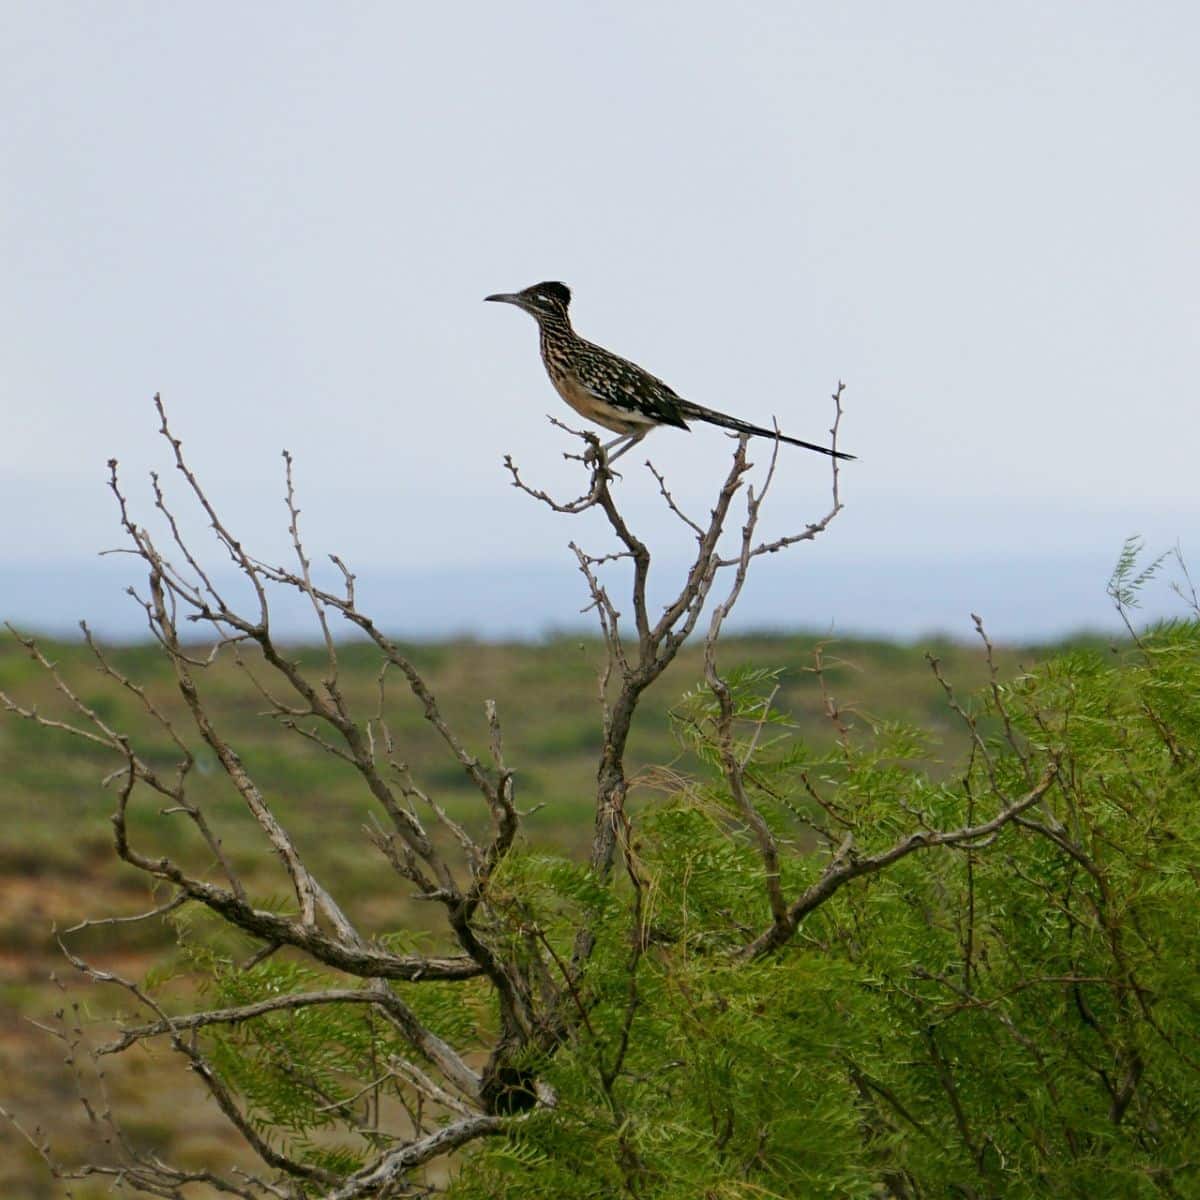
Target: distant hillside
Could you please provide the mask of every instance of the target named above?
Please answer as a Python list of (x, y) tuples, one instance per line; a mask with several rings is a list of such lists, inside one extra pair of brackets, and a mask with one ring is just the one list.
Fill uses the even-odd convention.
[[(545, 805), (526, 827), (570, 844), (587, 824), (599, 738), (595, 675), (602, 649), (594, 639), (562, 635), (533, 644), (492, 644), (470, 641), (413, 644), (410, 651), (452, 722), (481, 753), (485, 749), (484, 699), (497, 700), (521, 806)], [(814, 647), (824, 645), (826, 682), (851, 722), (906, 721), (926, 729), (946, 746), (930, 751), (935, 758), (956, 756), (964, 740), (924, 657), (933, 651), (964, 695), (983, 684), (986, 669), (976, 644), (931, 640), (908, 644), (796, 634), (732, 638), (723, 643), (722, 663), (782, 669), (777, 708), (792, 715), (798, 734), (818, 746), (828, 743), (832, 732), (811, 667)], [(0, 813), (12, 835), (0, 843), (0, 871), (79, 870), (108, 844), (108, 798), (97, 785), (114, 764), (110, 756), (76, 740), (42, 730), (10, 714), (0, 713)], [(340, 762), (258, 715), (262, 702), (226, 653), (201, 677), (217, 724), (231, 736), (269, 798), (312, 844), (315, 857), (352, 858), (364, 886), (382, 868), (360, 838), (370, 803)], [(390, 722), (404, 760), (439, 801), (468, 822), (481, 818), (477, 795), (446, 755), (410, 696), (397, 684), (390, 693)], [(80, 695), (112, 725), (169, 762), (174, 750), (129, 696), (99, 677), (88, 650), (77, 643), (50, 643), (45, 648)], [(681, 753), (669, 727), (668, 709), (703, 676), (699, 646), (690, 646), (644, 700), (632, 739), (635, 764), (662, 765)], [(51, 682), (12, 639), (0, 640), (0, 688), (41, 712), (66, 718), (70, 712)], [(113, 663), (141, 683), (186, 734), (190, 724), (165, 660), (151, 643), (115, 648)], [(370, 647), (358, 643), (342, 650), (342, 688), (361, 712), (374, 711), (378, 663)], [(242, 822), (241, 803), (201, 752), (198, 794), (235, 831)], [(1042, 658), (1057, 646), (1000, 649), (999, 662), (1006, 673)], [(316, 660), (319, 650), (300, 647), (299, 658)]]
[[(970, 612), (981, 613), (995, 638), (1007, 641), (1056, 640), (1081, 629), (1116, 631), (1119, 625), (1104, 591), (1117, 551), (1056, 556), (979, 553), (969, 558), (905, 558), (877, 553), (854, 555), (818, 543), (791, 557), (777, 556), (759, 563), (744, 592), (729, 628), (736, 631), (811, 629), (842, 636), (918, 639), (934, 632), (967, 639), (971, 636)], [(456, 568), (375, 567), (357, 563), (359, 601), (385, 627), (406, 638), (442, 640), (465, 635), (489, 639), (532, 639), (553, 631), (595, 631), (591, 618), (580, 613), (586, 602), (584, 584), (565, 550), (560, 561)], [(132, 561), (122, 555), (56, 564), (0, 564), (0, 618), (32, 630), (72, 637), (82, 616), (107, 637), (138, 640), (147, 635), (138, 609), (124, 591), (140, 581)], [(315, 636), (306, 601), (280, 594), (275, 605), (276, 627), (295, 639)], [(1154, 589), (1145, 597), (1147, 618), (1176, 611), (1164, 587), (1158, 608)], [(673, 578), (678, 572), (663, 563), (656, 570)], [(238, 585), (224, 581), (236, 595)]]

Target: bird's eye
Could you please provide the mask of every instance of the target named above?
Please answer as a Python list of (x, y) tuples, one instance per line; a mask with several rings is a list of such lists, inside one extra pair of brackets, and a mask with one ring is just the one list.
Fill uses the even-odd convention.
[(535, 299), (540, 300), (538, 301), (548, 302), (549, 297), (544, 294), (538, 293), (535, 295)]

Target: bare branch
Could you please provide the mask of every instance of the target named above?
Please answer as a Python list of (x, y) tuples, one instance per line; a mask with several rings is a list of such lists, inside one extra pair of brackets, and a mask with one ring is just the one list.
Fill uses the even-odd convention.
[(125, 916), (117, 916), (95, 919), (86, 919), (64, 930), (64, 934), (73, 934), (90, 928), (137, 923), (157, 917), (169, 914), (188, 902), (190, 898), (185, 892), (177, 892), (169, 901), (151, 910), (137, 914)]
[(351, 1176), (347, 1182), (326, 1193), (324, 1200), (354, 1200), (358, 1197), (385, 1194), (388, 1189), (403, 1182), (404, 1176), (414, 1168), (477, 1139), (502, 1133), (510, 1122), (503, 1118), (488, 1116), (475, 1116), (443, 1127), (431, 1134), (402, 1148), (390, 1151), (374, 1163)]
[(490, 745), (493, 762), (498, 773), (499, 782), (495, 789), (495, 800), (491, 807), (493, 826), (493, 838), (476, 870), (474, 883), (467, 897), (466, 905), (468, 918), (485, 895), (491, 877), (512, 846), (518, 829), (518, 817), (513, 798), (513, 773), (505, 764), (501, 731), (495, 700), (487, 700), (485, 706), (490, 735)]
[(1001, 717), (1005, 731), (1006, 740), (1021, 764), (1027, 781), (1031, 778), (1032, 771), (1028, 749), (1016, 735), (1004, 696), (999, 683), (999, 673), (995, 658), (994, 647), (986, 632), (982, 618), (972, 612), (971, 617), (977, 633), (985, 647), (985, 656), (989, 673), (989, 684), (994, 706)]
[(281, 452), (285, 462), (286, 486), (286, 502), (290, 518), (289, 531), (300, 568), (303, 584), (301, 590), (308, 596), (319, 624), (326, 649), (328, 672), (324, 682), (340, 712), (345, 713), (344, 702), (338, 690), (338, 661), (334, 642), (328, 623), (325, 606), (317, 595), (312, 583), (310, 568), (311, 564), (304, 551), (299, 531), (299, 510), (296, 504), (293, 477), (293, 458), (286, 449)]
[[(83, 629), (103, 674), (134, 696), (180, 751), (174, 777), (157, 775), (134, 751), (127, 736), (79, 699), (28, 639), (23, 644), (51, 673), (78, 719), (58, 722), (0, 697), (11, 710), (117, 753), (124, 764), (108, 777), (119, 791), (112, 823), (118, 857), (171, 887), (170, 899), (146, 914), (82, 921), (75, 929), (149, 919), (195, 901), (262, 944), (244, 968), (287, 946), (367, 984), (272, 996), (249, 1004), (170, 1015), (140, 985), (68, 957), (89, 979), (118, 985), (151, 1011), (153, 1020), (125, 1027), (99, 1053), (112, 1055), (156, 1037), (168, 1037), (254, 1152), (284, 1177), (275, 1185), (255, 1180), (238, 1194), (346, 1198), (392, 1192), (419, 1166), (474, 1140), (504, 1132), (521, 1118), (498, 1115), (509, 1074), (528, 1074), (515, 1056), (532, 1047), (550, 1054), (574, 1028), (590, 1028), (585, 973), (596, 933), (582, 928), (569, 963), (538, 937), (534, 907), (493, 894), (492, 880), (516, 841), (519, 815), (496, 704), (485, 703), (487, 751), (481, 760), (448, 721), (422, 673), (356, 604), (354, 575), (336, 555), (329, 556), (342, 578), (330, 588), (318, 586), (301, 533), (292, 456), (285, 450), (285, 501), (294, 564), (273, 567), (250, 554), (217, 515), (156, 397), (160, 434), (221, 547), (254, 591), (249, 616), (232, 608), (184, 537), (157, 477), (152, 478), (155, 508), (169, 529), (169, 561), (148, 530), (134, 523), (112, 461), (109, 481), (133, 550), (148, 570), (148, 588), (135, 598), (171, 664), (188, 717), (288, 873), (296, 911), (274, 912), (252, 905), (221, 851), (221, 842), (186, 789), (195, 760), (183, 739), (142, 687), (117, 670)], [(721, 703), (720, 734), (727, 780), (743, 818), (759, 840), (774, 927), (795, 929), (779, 881), (778, 846), (751, 796), (745, 776), (767, 718), (765, 710), (747, 747), (738, 748), (733, 735), (736, 709), (715, 664), (715, 644), (755, 556), (816, 535), (840, 509), (834, 460), (834, 509), (823, 521), (773, 545), (755, 541), (759, 512), (776, 470), (778, 441), (760, 491), (746, 487), (746, 519), (736, 557), (723, 560), (719, 550), (733, 501), (753, 469), (740, 436), (707, 524), (686, 517), (658, 470), (647, 463), (669, 510), (696, 536), (696, 552), (685, 579), (660, 614), (648, 611), (651, 551), (617, 504), (618, 479), (596, 435), (576, 431), (584, 443), (585, 493), (564, 503), (526, 484), (510, 458), (504, 461), (514, 486), (565, 516), (598, 509), (615, 544), (594, 555), (571, 543), (605, 639), (606, 660), (600, 674), (604, 743), (598, 770), (591, 865), (600, 881), (610, 881), (619, 850), (634, 898), (625, 997), (615, 1040), (597, 1048), (602, 1080), (614, 1114), (621, 1113), (618, 1087), (642, 1002), (637, 973), (649, 939), (649, 903), (626, 807), (626, 744), (641, 696), (663, 674), (696, 627), (722, 569), (732, 568), (730, 587), (710, 626), (706, 672)], [(377, 822), (368, 835), (424, 899), (441, 905), (462, 953), (455, 956), (394, 955), (362, 936), (313, 873), (209, 704), (201, 673), (228, 647), (273, 719), (349, 765), (392, 824), (388, 833)], [(379, 1092), (395, 1090), (413, 1122), (410, 1142), (387, 1150), (349, 1178), (289, 1157), (251, 1120), (199, 1049), (202, 1029), (271, 1019), (271, 1015), (342, 1003), (361, 1005), (371, 1020), (381, 1017), (401, 1033), (413, 1056), (365, 1063), (353, 1110), (297, 1064), (280, 1059), (350, 1129), (380, 1143)], [(491, 819), (490, 838), (480, 845), (414, 780), (395, 745), (384, 713), (387, 670), (395, 669), (452, 758), (484, 799)], [(500, 1017), (483, 1067), (424, 1024), (388, 980), (464, 980), (483, 976)], [(129, 807), (142, 785), (170, 801), (162, 811), (187, 813), (226, 872), (229, 885), (191, 876), (171, 859), (130, 844)], [(361, 720), (342, 693), (331, 613), (346, 620), (382, 654), (377, 712)], [(319, 678), (273, 639), (268, 595), (278, 586), (306, 596), (324, 644), (325, 673)], [(176, 1195), (190, 1181), (165, 1169), (135, 1178), (157, 1194)], [(606, 571), (631, 566), (625, 625)], [(554, 1103), (553, 1090), (531, 1074), (520, 1086), (542, 1106)], [(179, 632), (193, 624), (214, 635), (199, 652)], [(422, 805), (458, 844), (423, 826)], [(263, 664), (242, 652), (243, 641), (255, 643)]]
[(240, 1024), (273, 1012), (298, 1009), (319, 1005), (355, 1003), (366, 1004), (376, 1003), (376, 997), (371, 991), (360, 989), (329, 989), (321, 992), (288, 994), (233, 1008), (205, 1011), (175, 1016), (165, 1016), (153, 1023), (124, 1029), (116, 1040), (96, 1048), (97, 1055), (117, 1054), (146, 1038), (221, 1024)]
[(415, 1014), (386, 982), (379, 980), (371, 987), (371, 997), (389, 1020), (423, 1058), (437, 1066), (444, 1076), (469, 1100), (478, 1102), (482, 1091), (482, 1080), (448, 1044), (424, 1027)]
[[(735, 751), (733, 727), (734, 719), (733, 697), (727, 682), (718, 672), (716, 662), (717, 643), (725, 620), (740, 595), (752, 555), (751, 548), (763, 499), (773, 478), (779, 447), (777, 440), (762, 491), (757, 497), (752, 487), (747, 492), (747, 513), (742, 532), (741, 549), (733, 581), (724, 600), (714, 607), (705, 644), (704, 664), (706, 680), (719, 705), (715, 737), (725, 779), (739, 811), (754, 835), (764, 867), (764, 881), (774, 927), (782, 933), (787, 928), (788, 914), (780, 877), (778, 845), (765, 819), (751, 800), (746, 789), (745, 764), (753, 748), (740, 761)], [(744, 454), (746, 435), (742, 435), (739, 451)]]
[[(172, 448), (177, 470), (184, 476), (194, 497), (209, 519), (211, 527), (235, 564), (250, 582), (255, 592), (259, 608), (259, 627), (265, 628), (268, 620), (268, 610), (266, 594), (260, 574), (255, 564), (225, 527), (184, 458), (182, 451), (182, 441), (174, 436), (169, 427), (168, 420), (160, 395), (156, 394), (153, 399), (160, 418), (160, 433)], [(221, 604), (222, 613), (229, 612), (227, 605)]]
[[(759, 544), (750, 553), (752, 557), (776, 553), (799, 542), (812, 540), (825, 530), (841, 511), (843, 507), (840, 497), (840, 477), (839, 458), (831, 456), (830, 460), (832, 480), (832, 498), (830, 510), (817, 522), (807, 525), (804, 531), (798, 534), (783, 536), (772, 541)], [(830, 429), (832, 449), (836, 451), (841, 418), (843, 414), (842, 401), (845, 386), (840, 380), (832, 397), (835, 407), (835, 419)]]
[(134, 982), (113, 973), (97, 969), (69, 951), (60, 941), (59, 945), (67, 959), (78, 971), (96, 982), (114, 984), (122, 988), (167, 1024), (172, 1047), (188, 1060), (191, 1070), (201, 1079), (224, 1114), (262, 1161), (295, 1177), (331, 1184), (338, 1182), (338, 1177), (325, 1169), (296, 1161), (274, 1149), (259, 1133), (237, 1106), (230, 1092), (193, 1042), (185, 1041), (171, 1024), (171, 1020), (158, 1004)]
[(920, 831), (912, 833), (882, 853), (863, 858), (856, 857), (853, 848), (853, 835), (849, 833), (820, 878), (788, 907), (784, 927), (774, 924), (740, 951), (743, 958), (758, 958), (778, 948), (793, 935), (803, 918), (830, 899), (840, 888), (853, 879), (880, 871), (913, 852), (937, 846), (974, 846), (1016, 820), (1023, 812), (1040, 801), (1058, 777), (1058, 762), (1055, 758), (1048, 765), (1036, 785), (989, 820), (980, 824), (947, 831)]
[(554, 512), (567, 515), (574, 515), (594, 507), (599, 501), (600, 490), (606, 486), (611, 477), (601, 459), (601, 449), (598, 437), (590, 432), (569, 429), (552, 418), (552, 422), (583, 440), (589, 449), (584, 456), (572, 456), (591, 463), (590, 485), (587, 492), (573, 500), (564, 502), (557, 501), (544, 491), (525, 484), (510, 454), (504, 456), (504, 465), (512, 477), (512, 485), (531, 497), (548, 506)]
[(704, 537), (704, 530), (678, 507), (673, 497), (667, 487), (664, 478), (648, 459), (645, 464), (659, 486), (660, 493), (668, 507), (701, 541)]

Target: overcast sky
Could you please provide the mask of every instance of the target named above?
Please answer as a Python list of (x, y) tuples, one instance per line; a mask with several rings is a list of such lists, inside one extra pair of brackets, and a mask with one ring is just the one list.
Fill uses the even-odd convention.
[[(86, 570), (96, 551), (119, 541), (103, 481), (112, 455), (140, 498), (147, 469), (168, 467), (150, 406), (156, 390), (227, 519), (268, 559), (285, 552), (279, 449), (294, 452), (312, 551), (344, 553), (361, 572), (560, 571), (571, 582), (567, 538), (592, 535), (539, 510), (510, 487), (500, 461), (510, 451), (535, 483), (569, 487), (566, 439), (544, 416), (564, 412), (543, 374), (531, 319), (481, 298), (550, 277), (570, 283), (579, 332), (645, 365), (692, 400), (820, 441), (831, 421), (830, 390), (847, 382), (841, 444), (861, 457), (842, 474), (847, 510), (820, 553), (819, 603), (804, 586), (804, 547), (790, 567), (764, 565), (751, 599), (769, 623), (830, 622), (863, 600), (864, 575), (958, 569), (970, 604), (987, 609), (989, 587), (1020, 585), (1045, 629), (1088, 623), (1079, 579), (1057, 599), (1039, 587), (1036, 563), (1109, 563), (1129, 532), (1200, 554), (1197, 393), (1200, 359), (1200, 9), (1190, 3), (519, 3), (7, 3), (0, 6), (0, 237), (3, 247), (0, 374), (0, 615), (37, 623), (39, 570)], [(661, 430), (625, 461), (624, 502), (667, 559), (687, 551), (639, 464), (649, 453), (684, 505), (705, 512), (730, 446), (717, 429)], [(776, 532), (820, 516), (829, 484), (825, 462), (800, 450), (784, 452), (769, 522)], [(884, 588), (874, 605), (879, 630), (913, 625)], [(102, 601), (84, 587), (68, 598), (83, 616)]]

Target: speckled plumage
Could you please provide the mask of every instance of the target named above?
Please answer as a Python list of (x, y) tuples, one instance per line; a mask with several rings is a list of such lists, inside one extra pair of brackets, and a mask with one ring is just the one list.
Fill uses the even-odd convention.
[(552, 384), (568, 405), (587, 419), (621, 435), (607, 449), (621, 441), (629, 441), (612, 459), (625, 451), (660, 424), (688, 430), (687, 419), (698, 420), (743, 433), (772, 438), (845, 460), (854, 456), (783, 435), (682, 399), (669, 385), (633, 363), (579, 336), (572, 328), (568, 312), (571, 294), (563, 283), (546, 281), (517, 293), (492, 295), (486, 299), (514, 304), (533, 315), (539, 326), (541, 356)]

